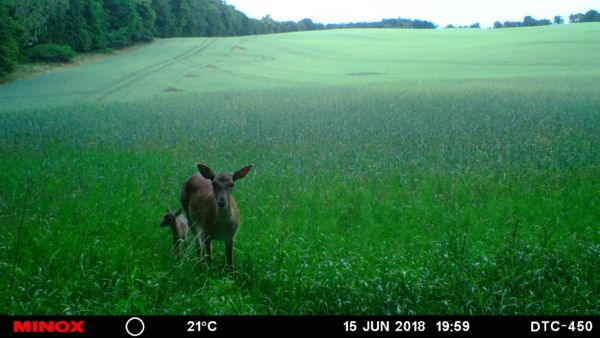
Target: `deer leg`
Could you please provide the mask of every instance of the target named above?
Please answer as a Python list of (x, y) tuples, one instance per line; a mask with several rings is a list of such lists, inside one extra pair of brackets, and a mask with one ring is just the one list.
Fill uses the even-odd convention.
[(178, 241), (174, 241), (174, 247), (175, 255), (178, 256), (180, 255), (180, 242)]
[(207, 261), (210, 263), (212, 259), (212, 254), (211, 241), (208, 237), (204, 239), (204, 246), (206, 250), (206, 253)]
[(225, 242), (226, 254), (227, 258), (227, 262), (228, 268), (232, 269), (233, 267), (233, 239), (231, 239), (226, 241)]
[(197, 257), (200, 258), (202, 257), (202, 251), (200, 237), (201, 235), (200, 228), (197, 222), (191, 220), (190, 225), (190, 230), (193, 237), (191, 239), (192, 242), (195, 242), (196, 250)]
[(183, 248), (184, 250), (185, 245), (185, 241), (182, 239), (178, 239), (174, 244), (175, 248), (175, 252), (177, 256), (181, 255)]
[(203, 257), (203, 245), (204, 245), (201, 234), (199, 234), (195, 236), (196, 246), (196, 252), (198, 257), (201, 258)]

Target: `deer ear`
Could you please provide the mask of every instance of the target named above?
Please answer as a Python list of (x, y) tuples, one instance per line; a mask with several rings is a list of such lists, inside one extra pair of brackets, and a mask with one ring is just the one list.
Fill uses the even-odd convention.
[(213, 181), (215, 176), (213, 172), (210, 168), (205, 165), (201, 164), (197, 164), (198, 169), (201, 175), (205, 178), (212, 181), (212, 179)]
[(233, 174), (233, 178), (234, 182), (236, 180), (243, 179), (249, 172), (253, 166), (254, 165), (249, 165), (240, 169)]

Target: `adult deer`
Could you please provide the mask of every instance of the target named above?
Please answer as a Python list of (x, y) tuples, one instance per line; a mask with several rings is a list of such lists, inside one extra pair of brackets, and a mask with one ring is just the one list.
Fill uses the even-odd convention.
[(183, 185), (180, 196), (182, 206), (190, 221), (190, 225), (196, 236), (198, 256), (203, 257), (203, 247), (210, 262), (211, 258), (211, 241), (215, 240), (224, 241), (226, 250), (228, 268), (233, 268), (233, 253), (234, 237), (239, 227), (239, 211), (236, 203), (231, 194), (234, 186), (234, 182), (243, 178), (248, 174), (252, 167), (252, 164), (242, 168), (232, 174), (224, 173), (215, 175), (211, 169), (205, 165), (198, 164), (199, 173), (192, 175)]

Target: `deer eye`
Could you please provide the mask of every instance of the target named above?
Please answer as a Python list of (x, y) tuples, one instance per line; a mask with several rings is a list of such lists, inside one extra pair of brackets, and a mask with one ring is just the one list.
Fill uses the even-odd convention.
[(234, 187), (234, 185), (232, 182), (229, 186), (230, 189)]

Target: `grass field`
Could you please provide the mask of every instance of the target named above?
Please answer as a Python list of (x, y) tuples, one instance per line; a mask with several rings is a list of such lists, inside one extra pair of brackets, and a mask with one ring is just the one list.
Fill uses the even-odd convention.
[[(547, 27), (497, 30), (345, 30), (215, 39), (167, 39), (131, 52), (41, 76), (0, 86), (0, 310), (13, 314), (600, 314), (600, 53), (600, 24), (578, 24)], [(219, 171), (231, 171), (252, 162), (256, 168), (234, 188), (242, 219), (235, 250), (236, 270), (228, 274), (221, 242), (214, 245), (215, 263), (199, 264), (191, 251), (179, 261), (173, 258), (169, 231), (157, 225), (166, 206), (178, 207), (178, 190), (200, 161)]]

